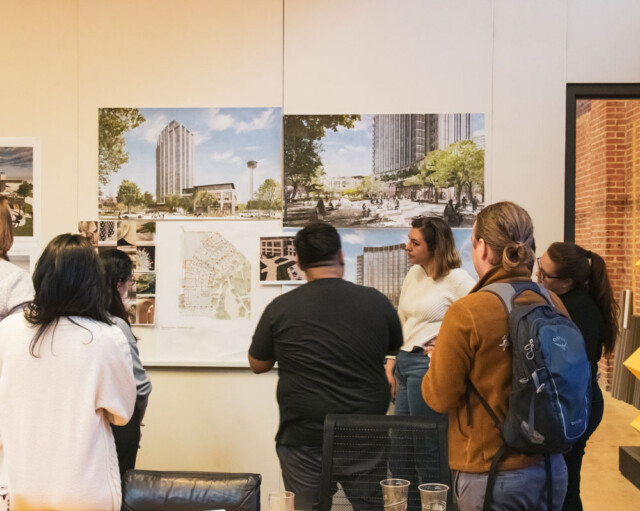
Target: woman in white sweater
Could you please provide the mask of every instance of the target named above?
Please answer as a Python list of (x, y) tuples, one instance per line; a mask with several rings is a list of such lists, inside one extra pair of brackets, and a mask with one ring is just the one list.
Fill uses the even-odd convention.
[(13, 222), (8, 199), (4, 197), (0, 197), (0, 321), (11, 313), (20, 309), (23, 305), (32, 300), (33, 296), (33, 288), (31, 280), (27, 272), (15, 265), (9, 262), (9, 258), (8, 253), (13, 244)]
[(129, 346), (121, 329), (111, 324), (104, 306), (103, 267), (90, 242), (79, 235), (64, 234), (53, 239), (45, 249), (36, 266), (34, 277), (35, 297), (23, 314), (13, 314), (0, 323), (0, 477), (0, 485), (8, 486), (12, 511), (29, 510), (119, 510), (121, 506), (121, 487), (116, 452), (110, 424), (127, 424), (134, 410), (136, 391)]
[[(430, 353), (435, 346), (438, 332), (445, 313), (451, 304), (468, 293), (476, 282), (462, 267), (451, 229), (444, 220), (434, 217), (415, 217), (412, 221), (406, 250), (411, 267), (404, 280), (399, 302), (398, 312), (403, 328), (404, 343), (395, 360), (388, 359), (386, 365), (387, 375), (395, 395), (395, 414), (438, 418), (443, 416), (434, 411), (424, 402), (421, 389), (422, 380), (429, 369)], [(396, 467), (393, 477), (402, 477), (414, 480), (413, 473), (416, 468)], [(437, 478), (429, 481), (418, 466), (419, 481), (434, 482)], [(437, 450), (437, 444), (431, 446), (420, 446), (423, 451)]]

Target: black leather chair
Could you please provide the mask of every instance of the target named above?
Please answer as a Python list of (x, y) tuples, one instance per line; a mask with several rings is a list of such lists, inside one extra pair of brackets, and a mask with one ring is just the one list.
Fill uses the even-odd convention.
[(134, 470), (128, 470), (123, 481), (123, 498), (122, 511), (171, 511), (175, 510), (188, 511), (202, 511), (223, 509), (227, 511), (260, 511), (260, 493), (261, 475), (244, 473), (181, 472)]

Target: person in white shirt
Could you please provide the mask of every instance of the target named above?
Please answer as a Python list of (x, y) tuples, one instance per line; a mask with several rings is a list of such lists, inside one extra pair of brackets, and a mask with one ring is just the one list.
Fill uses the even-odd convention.
[(14, 238), (12, 217), (8, 199), (5, 197), (0, 197), (0, 321), (13, 312), (20, 310), (23, 305), (32, 300), (33, 296), (33, 288), (31, 280), (27, 272), (23, 270), (9, 261), (8, 253), (12, 246)]
[(53, 239), (47, 246), (37, 263), (33, 278), (35, 297), (22, 314), (13, 314), (0, 323), (0, 465), (0, 485), (8, 488), (12, 510), (116, 511), (121, 509), (121, 483), (115, 446), (110, 424), (125, 425), (132, 416), (136, 399), (136, 387), (129, 344), (121, 330), (110, 322), (104, 306), (104, 269), (90, 242), (80, 235), (63, 234)]
[[(400, 297), (398, 311), (403, 330), (404, 342), (395, 360), (388, 357), (385, 368), (395, 397), (394, 414), (399, 415), (421, 416), (436, 419), (446, 420), (446, 414), (438, 414), (426, 404), (422, 396), (421, 385), (429, 367), (430, 353), (434, 348), (441, 323), (446, 311), (453, 302), (466, 295), (476, 282), (461, 266), (461, 260), (457, 250), (451, 229), (445, 221), (436, 217), (420, 217), (412, 219), (406, 250), (411, 267), (404, 280)], [(431, 482), (428, 467), (404, 467), (401, 459), (393, 468), (394, 476), (415, 481), (417, 475), (419, 482)], [(437, 454), (437, 443), (418, 446), (424, 452)], [(437, 480), (437, 466), (433, 477)]]

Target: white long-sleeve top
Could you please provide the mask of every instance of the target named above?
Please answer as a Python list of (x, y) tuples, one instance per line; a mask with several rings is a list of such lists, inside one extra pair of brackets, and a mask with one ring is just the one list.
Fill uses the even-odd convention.
[(19, 314), (13, 314), (0, 323), (0, 483), (8, 485), (12, 510), (84, 510), (121, 510), (121, 484), (115, 444), (109, 423), (125, 425), (132, 415), (136, 399), (136, 388), (129, 345), (119, 327), (80, 317), (62, 318), (54, 330), (52, 326), (41, 338), (37, 358), (29, 353), (29, 344), (37, 330)]
[(1, 258), (0, 259), (0, 321), (5, 317), (16, 307), (32, 300), (34, 294), (32, 281), (28, 273), (19, 267)]
[(452, 269), (447, 275), (436, 280), (428, 276), (421, 265), (413, 265), (407, 274), (403, 283), (399, 303), (398, 312), (403, 329), (404, 343), (401, 349), (405, 351), (410, 351), (415, 347), (420, 346), (436, 336), (440, 328), (443, 317), (449, 307), (453, 302), (466, 295), (471, 290), (475, 283), (474, 279), (462, 268)]

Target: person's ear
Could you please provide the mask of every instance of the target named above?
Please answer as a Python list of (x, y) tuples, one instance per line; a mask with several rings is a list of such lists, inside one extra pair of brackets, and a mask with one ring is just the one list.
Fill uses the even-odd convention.
[(339, 261), (340, 265), (344, 267), (345, 266), (344, 253), (341, 249), (340, 254), (340, 256)]

